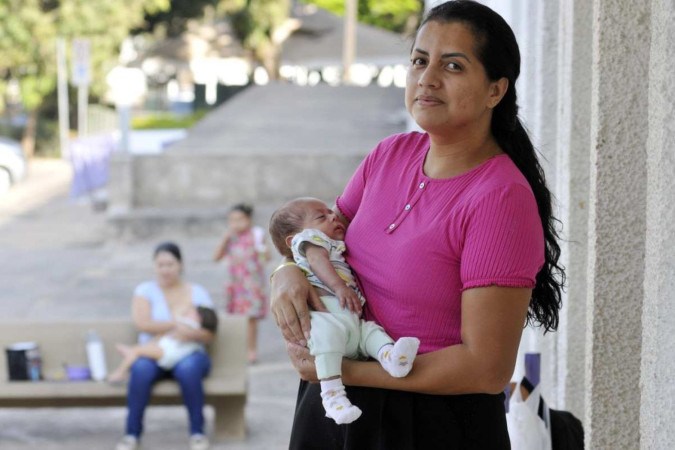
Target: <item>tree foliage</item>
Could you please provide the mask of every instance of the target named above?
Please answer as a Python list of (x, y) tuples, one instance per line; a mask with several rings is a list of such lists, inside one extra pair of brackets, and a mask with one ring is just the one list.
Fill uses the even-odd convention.
[[(34, 133), (37, 112), (48, 94), (53, 93), (56, 82), (56, 38), (62, 37), (69, 41), (73, 37), (88, 38), (91, 42), (92, 83), (91, 88), (94, 95), (101, 94), (105, 87), (104, 76), (116, 62), (120, 44), (132, 28), (139, 26), (147, 12), (156, 12), (169, 8), (169, 0), (108, 0), (104, 2), (85, 0), (0, 0), (0, 52), (3, 56), (0, 60), (0, 92), (4, 92), (9, 80), (18, 80), (21, 91), (21, 100), (25, 109), (31, 115), (33, 127), (27, 127), (26, 133)], [(28, 154), (32, 154), (32, 147), (26, 149)], [(24, 139), (30, 147), (30, 139)]]
[[(56, 42), (59, 37), (69, 43), (75, 38), (84, 38), (90, 41), (91, 78), (90, 93), (93, 97), (100, 97), (106, 90), (105, 76), (117, 62), (120, 45), (133, 29), (137, 32), (151, 31), (158, 26), (164, 27), (169, 35), (176, 35), (183, 31), (188, 19), (201, 17), (208, 6), (230, 17), (235, 31), (246, 49), (265, 66), (273, 77), (277, 71), (280, 43), (276, 32), (287, 23), (291, 0), (110, 0), (102, 1), (80, 0), (0, 0), (0, 54), (4, 56), (0, 60), (0, 110), (4, 109), (3, 102), (8, 83), (15, 80), (20, 87), (21, 101), (30, 118), (24, 137), (24, 143), (28, 142), (26, 135), (35, 132), (38, 111), (45, 103), (45, 99), (53, 97), (56, 84)], [(32, 154), (32, 148), (26, 152)]]
[(241, 41), (244, 48), (250, 50), (255, 58), (260, 61), (272, 77), (276, 78), (278, 71), (278, 60), (281, 49), (281, 43), (275, 34), (287, 23), (290, 10), (290, 0), (221, 0), (219, 9), (229, 14), (234, 32)]
[(147, 32), (151, 33), (160, 28), (164, 30), (166, 35), (170, 37), (176, 37), (185, 31), (189, 20), (203, 17), (206, 7), (217, 7), (220, 0), (170, 0), (170, 8), (157, 11), (146, 13), (144, 22), (141, 26), (134, 30), (135, 34)]
[(0, 73), (3, 86), (10, 78), (18, 79), (25, 107), (30, 110), (36, 108), (44, 96), (53, 89), (55, 82), (55, 44), (56, 30), (53, 24), (54, 10), (45, 8), (39, 0), (1, 0), (0, 5), (0, 22), (4, 24), (0, 29), (0, 52), (3, 56), (0, 60)]
[(120, 46), (124, 39), (129, 36), (130, 30), (143, 24), (146, 12), (155, 13), (166, 10), (169, 6), (169, 0), (108, 0), (104, 2), (93, 2), (89, 0), (61, 0), (57, 18), (58, 34), (69, 42), (77, 37), (90, 39), (91, 45), (91, 71), (93, 75), (91, 89), (92, 95), (99, 96), (106, 90), (105, 75), (116, 65)]
[[(416, 23), (423, 9), (423, 1), (419, 0), (358, 0), (358, 21), (376, 26), (396, 32), (410, 32)], [(344, 15), (345, 7), (345, 0), (303, 0), (303, 2), (313, 4), (339, 15)]]
[(177, 36), (184, 31), (188, 20), (202, 17), (206, 7), (213, 7), (218, 14), (226, 17), (230, 20), (233, 30), (245, 49), (249, 51), (251, 56), (263, 64), (270, 74), (274, 77), (278, 69), (278, 58), (280, 51), (280, 43), (276, 37), (277, 31), (287, 25), (291, 0), (170, 0), (170, 8), (154, 14), (146, 15), (145, 24), (134, 32), (151, 32), (159, 28), (165, 29), (168, 36)]

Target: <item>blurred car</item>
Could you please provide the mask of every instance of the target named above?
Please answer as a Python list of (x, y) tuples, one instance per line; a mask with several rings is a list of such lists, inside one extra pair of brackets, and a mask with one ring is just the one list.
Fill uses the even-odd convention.
[(27, 164), (20, 145), (17, 141), (4, 137), (0, 137), (0, 195), (6, 193), (12, 185), (23, 179), (26, 173), (26, 166)]

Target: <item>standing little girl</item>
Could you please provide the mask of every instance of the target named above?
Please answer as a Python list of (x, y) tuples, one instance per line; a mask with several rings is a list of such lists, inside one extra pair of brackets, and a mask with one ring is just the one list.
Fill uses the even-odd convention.
[(265, 317), (267, 310), (267, 301), (264, 289), (265, 284), (264, 263), (270, 256), (265, 241), (265, 232), (261, 227), (253, 226), (252, 220), (253, 208), (245, 204), (238, 204), (233, 206), (228, 215), (228, 228), (214, 254), (214, 260), (219, 261), (224, 258), (228, 264), (229, 275), (230, 279), (225, 288), (227, 313), (244, 315), (248, 316), (248, 361), (253, 364), (257, 358), (257, 321)]

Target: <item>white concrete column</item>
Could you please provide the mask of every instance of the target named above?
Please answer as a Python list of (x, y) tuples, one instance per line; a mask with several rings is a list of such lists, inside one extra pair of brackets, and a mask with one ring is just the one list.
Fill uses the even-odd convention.
[(516, 33), (521, 55), (521, 71), (519, 79), (517, 83), (517, 91), (519, 95), (518, 102), (520, 107), (519, 116), (530, 133), (536, 147), (538, 143), (538, 137), (535, 133), (536, 95), (535, 91), (536, 81), (536, 48), (538, 37), (536, 33), (539, 28), (538, 24), (540, 17), (538, 13), (541, 3), (537, 0), (522, 0), (522, 4), (518, 8), (517, 28)]
[(442, 3), (446, 0), (425, 0), (425, 11), (427, 11), (434, 7), (435, 6), (440, 3)]
[(675, 71), (673, 52), (675, 48), (675, 3), (671, 0), (652, 0), (651, 5), (651, 43), (649, 85), (649, 136), (647, 148), (647, 220), (646, 255), (642, 323), (643, 337), (642, 342), (640, 422), (641, 449), (671, 449), (675, 440), (675, 239), (675, 184), (672, 179), (675, 172), (675, 87), (673, 83)]
[(591, 171), (590, 182), (588, 296), (586, 350), (586, 409), (585, 422), (587, 449), (634, 449), (639, 447), (640, 359), (642, 340), (642, 309), (645, 247), (646, 147), (648, 124), (649, 15), (650, 0), (594, 0), (594, 22), (591, 142)]
[(532, 13), (537, 15), (534, 33), (534, 105), (532, 131), (536, 138), (536, 146), (543, 157), (539, 159), (546, 173), (547, 181), (550, 188), (555, 191), (556, 185), (556, 154), (558, 103), (558, 83), (559, 19), (559, 0), (548, 0), (544, 2), (537, 2), (538, 7)]
[(584, 350), (586, 329), (588, 214), (590, 147), (592, 38), (592, 3), (585, 0), (560, 1), (560, 36), (559, 40), (558, 89), (559, 114), (558, 119), (556, 178), (557, 185), (555, 190), (558, 206), (558, 217), (563, 225), (561, 237), (561, 262), (566, 269), (567, 289), (563, 296), (563, 308), (560, 314), (560, 326), (557, 335), (558, 374), (557, 407), (569, 411), (582, 420), (584, 416), (585, 358)]
[[(534, 67), (534, 76), (532, 89), (522, 94), (533, 98), (531, 133), (535, 146), (538, 150), (540, 163), (544, 169), (548, 186), (556, 198), (556, 154), (558, 103), (558, 78), (557, 74), (558, 66), (559, 14), (558, 0), (548, 0), (544, 2), (537, 2), (530, 14), (537, 14), (533, 24), (535, 27), (530, 35), (534, 45), (531, 63)], [(541, 330), (537, 330), (537, 337), (542, 357), (541, 377), (542, 393), (550, 406), (558, 408), (558, 364), (557, 333), (542, 334)], [(554, 215), (559, 216), (558, 212), (554, 205)]]
[[(511, 2), (511, 15), (514, 21), (513, 26), (521, 52), (521, 74), (517, 86), (520, 108), (520, 116), (528, 130), (531, 138), (540, 155), (540, 162), (546, 173), (548, 187), (555, 193), (556, 188), (557, 140), (558, 92), (558, 56), (559, 24), (558, 1), (541, 2), (533, 0)], [(558, 408), (558, 366), (557, 333), (550, 333), (544, 336), (540, 329), (527, 328), (523, 334), (514, 379), (522, 377), (524, 352), (538, 352), (542, 354), (541, 375), (542, 394), (550, 405)]]
[(513, 23), (514, 19), (513, 14), (514, 7), (513, 4), (513, 0), (477, 0), (479, 1), (492, 9), (505, 19), (504, 20), (513, 28)]

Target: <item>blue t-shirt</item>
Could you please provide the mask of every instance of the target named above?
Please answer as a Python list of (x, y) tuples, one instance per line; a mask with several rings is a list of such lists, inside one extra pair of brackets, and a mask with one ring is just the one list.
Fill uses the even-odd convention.
[[(134, 296), (141, 297), (149, 302), (151, 310), (151, 319), (160, 322), (174, 320), (163, 293), (160, 287), (156, 281), (149, 281), (139, 284), (134, 291)], [(195, 307), (202, 306), (212, 308), (214, 307), (211, 297), (203, 287), (197, 284), (191, 284), (192, 292), (192, 303)], [(138, 342), (143, 343), (147, 342), (154, 337), (150, 333), (140, 332)]]

